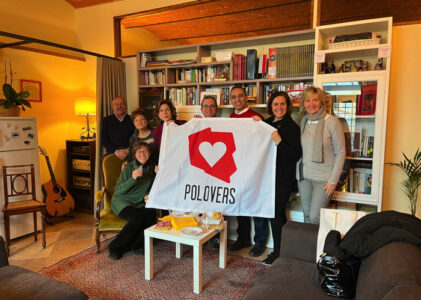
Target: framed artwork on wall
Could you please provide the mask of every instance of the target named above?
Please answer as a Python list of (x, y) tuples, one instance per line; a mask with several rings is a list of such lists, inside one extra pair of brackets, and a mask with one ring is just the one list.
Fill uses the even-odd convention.
[(205, 97), (211, 97), (215, 99), (217, 103), (217, 105), (220, 105), (220, 99), (221, 97), (219, 92), (208, 91), (204, 91), (200, 93), (200, 103), (198, 104), (202, 104), (201, 103)]
[(32, 102), (42, 102), (42, 90), (41, 81), (37, 81), (31, 80), (21, 79), (20, 82), (21, 87), (21, 91), (28, 91), (29, 93), (29, 97), (25, 100)]

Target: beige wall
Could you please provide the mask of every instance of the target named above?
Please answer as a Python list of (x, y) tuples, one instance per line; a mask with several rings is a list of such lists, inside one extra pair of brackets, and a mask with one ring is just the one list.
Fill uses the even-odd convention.
[[(3, 1), (0, 11), (0, 26), (3, 30), (59, 42), (108, 55), (113, 56), (114, 52), (113, 35), (113, 16), (126, 14), (186, 2), (181, 0), (162, 0), (150, 1), (126, 0), (75, 10), (64, 1), (32, 0), (17, 0), (13, 1)], [(44, 100), (42, 104), (35, 104), (34, 109), (25, 115), (37, 116), (40, 133), (40, 144), (45, 143), (54, 149), (50, 153), (53, 159), (61, 160), (56, 167), (59, 179), (64, 179), (64, 139), (77, 137), (83, 121), (73, 115), (73, 99), (81, 94), (94, 96), (96, 81), (96, 59), (89, 57), (85, 63), (44, 55), (12, 50), (0, 50), (0, 59), (12, 58), (20, 77), (43, 81)], [(421, 137), (421, 120), (419, 113), (421, 106), (418, 96), (418, 88), (421, 83), (421, 42), (417, 37), (421, 36), (421, 24), (393, 27), (393, 49), (392, 58), (386, 148), (386, 161), (400, 161), (402, 151), (412, 156), (420, 145)], [(393, 209), (408, 212), (408, 201), (399, 188), (403, 175), (399, 169), (386, 165), (384, 177), (383, 209)], [(126, 59), (126, 68), (129, 109), (133, 109), (137, 104), (136, 70), (135, 59)], [(42, 178), (46, 178), (45, 171)]]
[[(95, 96), (94, 91), (95, 85), (87, 86), (86, 73), (86, 63), (54, 56), (7, 48), (0, 50), (0, 66), (4, 66), (4, 60), (11, 60), (15, 78), (14, 87), (19, 92), (19, 79), (27, 79), (41, 81), (42, 87), (42, 103), (32, 103), (33, 108), (21, 113), (22, 117), (36, 117), (37, 121), (39, 140), (39, 144), (45, 147), (50, 157), (56, 179), (65, 180), (65, 140), (78, 138), (82, 128), (86, 123), (85, 118), (74, 115), (73, 105), (76, 98), (82, 96)], [(75, 47), (80, 47), (75, 28), (75, 18), (74, 9), (64, 1), (36, 0), (17, 0), (13, 1), (2, 1), (0, 8), (0, 29), (4, 31), (54, 42), (61, 43)], [(41, 156), (41, 182), (43, 183), (49, 180), (50, 176), (44, 158)], [(0, 76), (0, 84), (3, 84), (4, 77)]]
[[(421, 41), (417, 37), (421, 36), (421, 24), (414, 25), (398, 26), (393, 27), (391, 73), (386, 138), (386, 145), (385, 162), (397, 162), (403, 159), (401, 152), (403, 152), (412, 158), (417, 148), (421, 148), (421, 102), (420, 98), (421, 74)], [(383, 210), (387, 210), (391, 209), (404, 212), (409, 212), (408, 204), (408, 200), (400, 188), (400, 183), (404, 177), (403, 172), (396, 167), (386, 165), (384, 173)], [(417, 216), (421, 218), (421, 203), (420, 201), (417, 211)], [(421, 189), (419, 192), (419, 200), (421, 201)]]

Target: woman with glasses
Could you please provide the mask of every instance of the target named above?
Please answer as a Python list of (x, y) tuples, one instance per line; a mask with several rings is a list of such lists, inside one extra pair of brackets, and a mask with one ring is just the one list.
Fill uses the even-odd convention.
[(148, 194), (154, 179), (154, 166), (149, 159), (151, 154), (151, 148), (150, 144), (143, 142), (137, 142), (133, 148), (133, 154), (136, 158), (127, 164), (121, 174), (116, 185), (112, 199), (111, 204), (113, 212), (120, 217), (128, 221), (121, 231), (109, 245), (109, 257), (116, 260), (121, 258), (125, 252), (132, 250), (136, 255), (144, 255), (144, 237), (143, 230), (155, 223), (155, 209), (151, 209), (145, 208), (145, 202), (144, 198)]
[(303, 116), (300, 126), (301, 128), (301, 141), (303, 156), (298, 165), (297, 172), (299, 192), (304, 214), (305, 222), (310, 223), (318, 224), (320, 219), (320, 209), (327, 206), (336, 188), (336, 186), (342, 172), (346, 154), (344, 134), (341, 123), (338, 118), (327, 113), (325, 109), (325, 96), (323, 91), (317, 87), (310, 86), (305, 89), (301, 95), (300, 104), (300, 112)]

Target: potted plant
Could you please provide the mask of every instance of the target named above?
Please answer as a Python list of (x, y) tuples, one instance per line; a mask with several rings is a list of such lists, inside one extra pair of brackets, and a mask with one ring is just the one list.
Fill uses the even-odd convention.
[(403, 153), (404, 160), (398, 163), (387, 163), (391, 165), (397, 166), (404, 171), (407, 176), (407, 178), (402, 181), (402, 189), (403, 191), (409, 199), (410, 203), (409, 205), (410, 209), (412, 215), (415, 216), (416, 212), (417, 201), (418, 195), (418, 190), (421, 184), (421, 153), (419, 148), (414, 155), (413, 159), (410, 159)]
[(0, 99), (0, 115), (13, 116), (18, 116), (20, 108), (25, 112), (25, 106), (31, 108), (31, 104), (25, 99), (29, 96), (29, 91), (24, 91), (17, 93), (12, 85), (13, 81), (13, 74), (11, 66), (11, 62), (9, 62), (10, 78), (10, 85), (7, 81), (7, 63), (5, 63), (5, 80), (3, 86), (3, 92), (5, 99)]

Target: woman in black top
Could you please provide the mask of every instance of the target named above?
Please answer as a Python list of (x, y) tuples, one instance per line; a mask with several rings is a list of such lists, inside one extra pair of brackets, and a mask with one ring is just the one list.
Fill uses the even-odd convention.
[(291, 193), (296, 183), (295, 175), (296, 171), (296, 163), (302, 155), (302, 151), (300, 141), (300, 130), (296, 123), (292, 120), (291, 115), (293, 108), (289, 97), (286, 92), (274, 92), (271, 96), (267, 104), (267, 111), (270, 117), (264, 121), (277, 129), (272, 135), (273, 140), (277, 146), (276, 173), (275, 202), (275, 217), (270, 219), (274, 246), (274, 250), (262, 263), (266, 265), (271, 265), (275, 259), (279, 257), (280, 253), (281, 235), (282, 227), (286, 222), (285, 208)]

